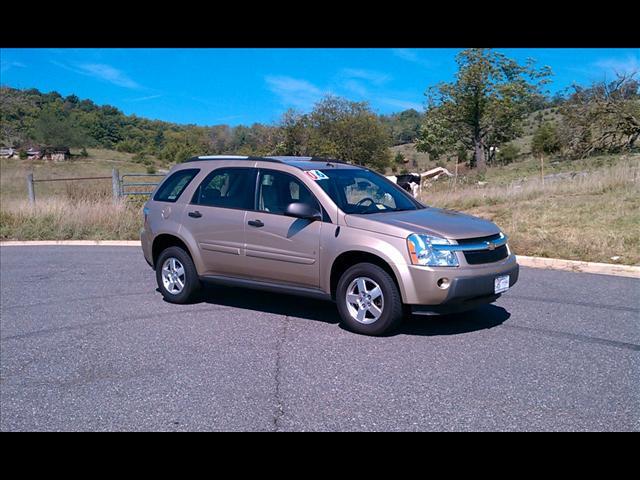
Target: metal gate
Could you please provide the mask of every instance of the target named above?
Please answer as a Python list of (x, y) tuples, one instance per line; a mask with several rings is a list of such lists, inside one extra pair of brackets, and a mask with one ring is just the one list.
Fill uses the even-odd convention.
[[(124, 197), (130, 195), (150, 195), (165, 176), (165, 174), (138, 174), (130, 173), (132, 174), (125, 173), (120, 177), (119, 186), (119, 196)], [(148, 181), (144, 181), (150, 178), (157, 178), (158, 180), (154, 182)]]

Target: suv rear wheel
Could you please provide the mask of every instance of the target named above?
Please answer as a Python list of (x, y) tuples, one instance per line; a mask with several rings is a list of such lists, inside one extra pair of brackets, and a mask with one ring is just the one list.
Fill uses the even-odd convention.
[(400, 324), (403, 316), (403, 307), (401, 297), (395, 282), (385, 270), (375, 264), (367, 263), (359, 263), (346, 270), (341, 277), (338, 283), (336, 293), (337, 306), (342, 319), (342, 324), (348, 329), (355, 332), (368, 335), (381, 335), (390, 332)]
[(168, 302), (181, 304), (190, 302), (195, 299), (200, 288), (200, 283), (195, 266), (190, 256), (182, 248), (173, 246), (166, 249), (159, 255), (156, 264), (156, 277), (158, 286), (163, 296)]

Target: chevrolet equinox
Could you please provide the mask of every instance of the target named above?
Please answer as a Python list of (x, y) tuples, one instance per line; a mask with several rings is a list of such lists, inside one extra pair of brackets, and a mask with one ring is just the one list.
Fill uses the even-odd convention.
[(166, 300), (175, 303), (192, 302), (204, 281), (241, 287), (259, 288), (274, 292), (311, 296), (335, 301), (344, 326), (352, 331), (369, 335), (380, 335), (396, 328), (406, 312), (429, 315), (464, 311), (494, 301), (517, 281), (519, 269), (515, 256), (507, 246), (507, 236), (492, 222), (453, 211), (426, 206), (383, 176), (363, 167), (332, 160), (303, 157), (200, 156), (174, 166), (144, 207), (144, 226), (141, 232), (142, 247), (146, 261), (155, 269), (158, 287)]

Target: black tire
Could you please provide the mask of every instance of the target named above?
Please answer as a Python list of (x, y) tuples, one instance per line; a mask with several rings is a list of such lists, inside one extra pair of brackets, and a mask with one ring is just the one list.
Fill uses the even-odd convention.
[[(365, 335), (377, 336), (390, 333), (399, 326), (403, 318), (403, 305), (401, 295), (393, 278), (383, 269), (375, 264), (367, 263), (359, 263), (346, 270), (339, 279), (336, 291), (336, 304), (342, 320), (341, 324), (348, 330)], [(384, 302), (381, 316), (372, 323), (366, 324), (359, 322), (350, 315), (346, 300), (347, 290), (350, 284), (358, 277), (367, 277), (379, 285), (384, 297)]]
[[(190, 303), (197, 299), (201, 284), (194, 264), (189, 254), (179, 247), (174, 246), (163, 250), (159, 256), (156, 263), (156, 278), (158, 286), (165, 300), (172, 303), (181, 304)], [(184, 268), (184, 286), (179, 293), (172, 293), (168, 291), (163, 282), (162, 275), (162, 267), (166, 260), (172, 258), (176, 258)]]

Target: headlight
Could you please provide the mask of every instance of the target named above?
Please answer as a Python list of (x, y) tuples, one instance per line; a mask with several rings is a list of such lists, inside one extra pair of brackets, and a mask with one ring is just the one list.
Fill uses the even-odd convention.
[(407, 239), (407, 244), (411, 260), (414, 265), (435, 266), (459, 266), (458, 261), (454, 252), (446, 250), (436, 250), (430, 247), (433, 245), (445, 245), (452, 244), (447, 239), (419, 234), (412, 234)]

